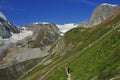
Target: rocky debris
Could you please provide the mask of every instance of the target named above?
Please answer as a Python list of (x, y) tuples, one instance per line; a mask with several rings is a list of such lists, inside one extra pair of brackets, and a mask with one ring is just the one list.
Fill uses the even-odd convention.
[(40, 58), (47, 56), (49, 53), (48, 54), (47, 49), (48, 49), (50, 48), (46, 48), (46, 50), (41, 50), (40, 48), (24, 48), (26, 47), (20, 48), (15, 47), (11, 48), (7, 50), (5, 50), (3, 56), (1, 56), (0, 60), (1, 58), (0, 63), (0, 69), (2, 69), (10, 66), (16, 64), (29, 60), (33, 59)]

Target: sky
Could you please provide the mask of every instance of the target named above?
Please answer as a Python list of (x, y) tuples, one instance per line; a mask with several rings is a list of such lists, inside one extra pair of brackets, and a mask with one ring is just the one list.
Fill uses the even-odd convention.
[(120, 3), (120, 1), (118, 0), (0, 0), (0, 10), (7, 18), (7, 19), (15, 25), (21, 26), (24, 25), (34, 22), (48, 22), (58, 24), (75, 23), (79, 23), (83, 21), (85, 21), (89, 19), (94, 9), (99, 5), (103, 3), (115, 4), (119, 5)]

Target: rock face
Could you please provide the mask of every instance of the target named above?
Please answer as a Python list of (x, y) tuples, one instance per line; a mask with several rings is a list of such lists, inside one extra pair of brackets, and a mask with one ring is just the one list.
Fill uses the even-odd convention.
[(56, 40), (60, 37), (59, 30), (55, 24), (28, 24), (30, 25), (26, 25), (27, 29), (31, 30), (33, 31), (33, 35), (27, 38), (16, 43), (11, 45), (11, 49), (10, 47), (7, 51), (5, 49), (5, 55), (3, 54), (4, 55), (1, 59), (0, 64), (0, 69), (3, 68), (13, 65), (15, 62), (15, 64), (17, 63), (24, 62), (24, 61), (33, 59), (38, 58), (44, 57), (48, 55), (51, 48), (51, 47)]
[(107, 3), (103, 3), (105, 4), (102, 4), (95, 8), (95, 10), (94, 10), (90, 19), (90, 20), (83, 22), (78, 26), (82, 27), (91, 27), (96, 25), (100, 23), (108, 17), (119, 10), (120, 10), (120, 6), (108, 4)]
[(20, 32), (17, 27), (16, 27), (8, 21), (4, 15), (0, 12), (0, 36), (3, 38), (8, 38), (13, 35), (10, 33), (19, 33)]
[(65, 36), (61, 37), (57, 40), (55, 42), (52, 46), (50, 50), (50, 54), (56, 54), (63, 55), (68, 52), (73, 48), (73, 45), (71, 44), (66, 45), (64, 38), (64, 37)]
[[(0, 80), (2, 79), (6, 80), (10, 79), (8, 80), (17, 80), (23, 73), (27, 71), (35, 65), (40, 62), (40, 60), (47, 56), (50, 52), (49, 52), (54, 42), (56, 42), (59, 37), (60, 37), (60, 33), (59, 30), (55, 24), (39, 24), (41, 23), (35, 24), (34, 23), (32, 24), (26, 25), (26, 27), (28, 30), (32, 30), (33, 31), (33, 35), (28, 39), (20, 41), (13, 45), (12, 46), (12, 47), (8, 49), (8, 50), (3, 53), (5, 53), (1, 59), (0, 62)], [(4, 73), (4, 74), (2, 73), (3, 71)], [(5, 78), (3, 77), (6, 76)]]
[(40, 47), (41, 49), (45, 47), (45, 46), (49, 46), (60, 37), (60, 33), (58, 27), (54, 24), (41, 24), (37, 23), (39, 24), (30, 24), (26, 26), (26, 27), (34, 32), (32, 38), (32, 42), (31, 40), (32, 44), (31, 42), (31, 47), (35, 48)]

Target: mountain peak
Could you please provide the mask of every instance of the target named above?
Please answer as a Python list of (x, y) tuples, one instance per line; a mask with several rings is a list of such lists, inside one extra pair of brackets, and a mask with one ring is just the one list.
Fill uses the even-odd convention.
[(120, 6), (118, 5), (116, 5), (105, 3), (102, 4), (96, 7), (92, 14), (92, 15), (90, 19), (91, 20), (85, 21), (87, 22), (83, 22), (79, 25), (81, 26), (86, 27), (91, 27), (96, 25), (100, 23), (111, 15), (115, 13), (119, 10), (120, 10)]
[(104, 3), (100, 5), (106, 5), (113, 6), (114, 7), (119, 5), (115, 5), (107, 3)]
[(7, 19), (3, 13), (1, 11), (0, 13), (0, 17), (4, 19), (4, 20), (8, 20)]

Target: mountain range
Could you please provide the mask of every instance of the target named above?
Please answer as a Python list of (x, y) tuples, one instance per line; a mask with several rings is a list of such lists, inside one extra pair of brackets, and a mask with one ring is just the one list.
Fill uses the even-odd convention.
[(34, 22), (30, 24), (26, 24), (24, 27), (20, 27), (14, 26), (0, 11), (0, 37), (1, 35), (0, 44), (0, 80), (67, 80), (116, 80), (120, 79), (120, 40), (119, 42), (120, 34), (120, 6), (118, 5), (112, 5), (107, 3), (103, 3), (105, 4), (98, 5), (93, 12), (91, 18), (87, 21), (82, 22), (78, 24), (71, 23), (62, 25), (52, 23), (44, 22)]

